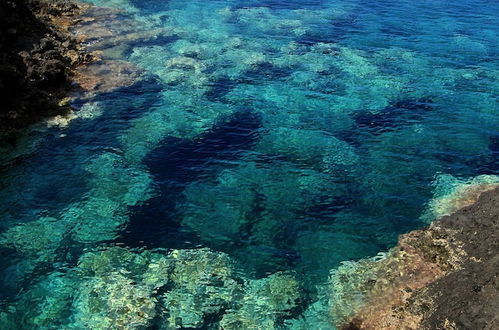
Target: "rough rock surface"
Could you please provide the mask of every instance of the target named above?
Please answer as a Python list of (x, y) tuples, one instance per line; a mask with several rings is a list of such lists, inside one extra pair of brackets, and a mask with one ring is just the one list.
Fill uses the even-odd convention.
[(368, 302), (342, 325), (341, 329), (499, 329), (499, 253), (499, 188), (482, 193), (474, 204), (465, 206), (449, 216), (445, 216), (436, 221), (427, 229), (412, 232), (402, 236), (397, 247), (392, 250), (386, 259), (368, 266), (375, 268), (378, 276), (376, 281), (369, 290)]
[(108, 93), (120, 88), (133, 85), (140, 77), (142, 73), (142, 70), (131, 62), (120, 60), (104, 60), (100, 59), (88, 65), (83, 66), (78, 69), (74, 78), (75, 83), (85, 91), (88, 98), (96, 94)]
[(16, 131), (45, 117), (61, 114), (70, 110), (64, 99), (71, 87), (72, 69), (78, 65), (90, 60), (90, 56), (84, 52), (78, 40), (69, 33), (69, 27), (78, 21), (78, 15), (82, 12), (82, 7), (68, 0), (6, 0), (0, 2), (0, 70), (0, 96), (2, 100), (2, 106), (0, 110), (0, 133), (4, 136), (14, 136)]

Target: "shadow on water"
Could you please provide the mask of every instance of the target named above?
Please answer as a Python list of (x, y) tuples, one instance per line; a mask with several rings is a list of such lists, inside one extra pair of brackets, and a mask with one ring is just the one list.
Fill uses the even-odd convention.
[(222, 162), (226, 165), (232, 161), (236, 161), (247, 151), (251, 150), (258, 137), (257, 131), (260, 127), (260, 116), (244, 111), (237, 113), (226, 122), (217, 126), (200, 138), (192, 140), (166, 139), (160, 147), (152, 152), (145, 161), (158, 186), (158, 197), (153, 198), (143, 205), (133, 208), (130, 222), (119, 240), (129, 246), (181, 248), (191, 248), (202, 243), (192, 234), (179, 230), (179, 217), (176, 211), (176, 205), (185, 187), (199, 178), (208, 175), (208, 170), (211, 165)]

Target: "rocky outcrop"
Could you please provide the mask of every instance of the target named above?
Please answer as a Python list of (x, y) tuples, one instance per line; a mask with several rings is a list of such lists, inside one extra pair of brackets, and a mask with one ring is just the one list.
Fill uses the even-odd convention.
[(82, 7), (70, 1), (64, 0), (5, 0), (0, 3), (0, 69), (0, 95), (2, 102), (0, 113), (0, 132), (5, 142), (5, 136), (12, 136), (20, 129), (38, 121), (42, 118), (60, 114), (70, 110), (65, 98), (71, 87), (72, 69), (78, 65), (90, 60), (90, 55), (85, 54), (78, 40), (69, 33), (69, 28), (78, 21), (78, 15), (82, 12)]
[[(402, 236), (397, 246), (382, 260), (367, 260), (362, 262), (360, 268), (369, 269), (370, 276), (356, 282), (366, 297), (366, 302), (359, 308), (341, 325), (341, 329), (498, 329), (499, 289), (499, 188), (493, 189), (488, 185), (473, 204), (465, 203), (449, 216), (445, 216), (434, 222), (429, 228), (412, 232)], [(474, 189), (467, 195), (472, 195), (478, 190)]]

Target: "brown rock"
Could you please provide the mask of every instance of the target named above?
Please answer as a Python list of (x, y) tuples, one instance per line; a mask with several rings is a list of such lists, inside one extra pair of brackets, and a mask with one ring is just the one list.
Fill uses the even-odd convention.
[(341, 325), (341, 329), (498, 329), (499, 293), (499, 189), (490, 190), (485, 188), (473, 190), (484, 192), (479, 196), (472, 197), (476, 202), (459, 210), (450, 216), (443, 217), (426, 229), (412, 232), (402, 236), (397, 246), (391, 251), (386, 259), (372, 264), (377, 269), (378, 281), (367, 294), (367, 303)]
[(106, 93), (111, 92), (119, 88), (129, 86), (136, 82), (141, 76), (144, 71), (132, 63), (126, 61), (112, 60), (100, 60), (88, 65), (80, 67), (77, 71), (74, 79), (77, 84), (86, 91), (93, 94), (100, 93)]

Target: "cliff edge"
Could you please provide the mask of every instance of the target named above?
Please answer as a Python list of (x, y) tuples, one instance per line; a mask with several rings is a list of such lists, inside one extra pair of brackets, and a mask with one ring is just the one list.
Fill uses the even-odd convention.
[(0, 69), (0, 96), (3, 102), (0, 112), (0, 135), (5, 143), (7, 137), (12, 138), (21, 129), (46, 117), (65, 113), (70, 109), (65, 99), (71, 87), (72, 69), (84, 62), (89, 60), (89, 55), (85, 54), (78, 40), (71, 35), (69, 31), (70, 26), (78, 21), (78, 17), (82, 10), (81, 6), (66, 0), (5, 0), (0, 3)]
[(361, 288), (366, 298), (366, 303), (349, 316), (340, 328), (347, 329), (499, 329), (499, 228), (499, 190), (496, 186), (488, 185), (479, 193), (475, 186), (470, 194), (476, 196), (476, 201), (470, 204), (471, 197), (467, 199), (466, 205), (448, 216), (444, 216), (431, 224), (428, 228), (411, 232), (401, 237), (397, 246), (382, 260), (364, 260), (359, 267), (371, 275), (363, 278), (358, 273), (353, 281)]

